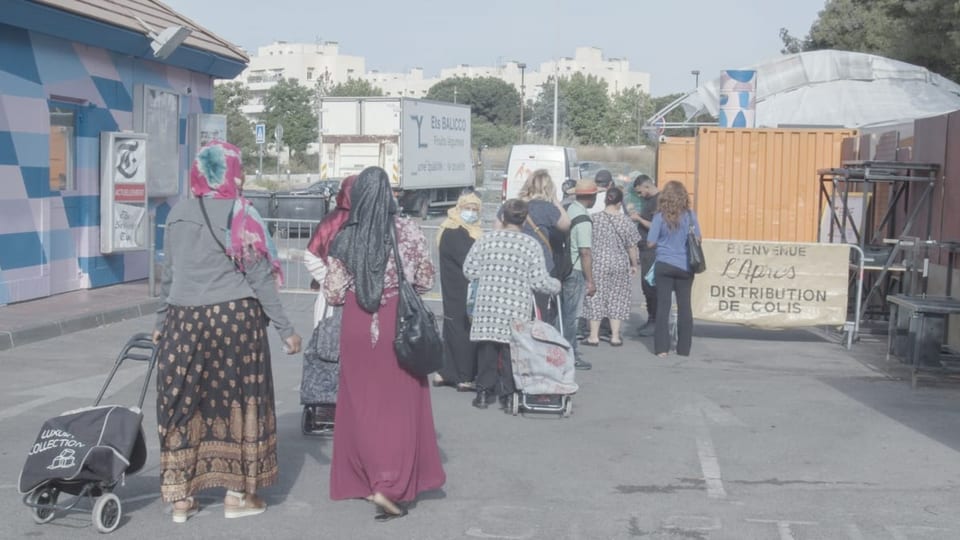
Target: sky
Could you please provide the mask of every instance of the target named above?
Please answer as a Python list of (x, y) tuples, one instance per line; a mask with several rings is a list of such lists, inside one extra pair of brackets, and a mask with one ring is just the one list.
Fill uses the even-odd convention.
[(826, 0), (481, 0), (468, 2), (453, 0), (349, 0), (333, 1), (303, 0), (164, 0), (169, 6), (254, 55), (257, 47), (281, 40), (292, 42), (339, 41), (341, 54), (365, 57), (367, 71), (405, 72), (414, 67), (423, 67), (428, 77), (439, 75), (439, 69), (463, 64), (491, 66), (514, 59), (538, 71), (540, 63), (561, 57), (572, 57), (577, 46), (593, 46), (602, 49), (605, 58), (628, 58), (631, 70), (651, 73), (651, 95), (656, 96), (693, 89), (695, 77), (690, 72), (699, 69), (701, 80), (719, 77), (720, 70), (744, 67), (780, 56), (779, 28), (786, 27), (794, 36), (805, 36)]

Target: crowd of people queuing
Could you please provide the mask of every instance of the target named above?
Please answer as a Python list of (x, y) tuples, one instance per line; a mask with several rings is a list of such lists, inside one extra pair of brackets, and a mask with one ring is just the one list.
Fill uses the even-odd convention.
[[(405, 516), (410, 501), (445, 484), (431, 406), (430, 383), (474, 394), (472, 405), (483, 410), (517, 391), (511, 367), (511, 324), (536, 317), (557, 328), (571, 347), (578, 371), (592, 368), (581, 348), (600, 346), (601, 322), (609, 322), (609, 346), (623, 345), (623, 322), (630, 319), (632, 280), (640, 276), (648, 316), (640, 332), (655, 329), (654, 353), (664, 357), (672, 350), (668, 313), (677, 298), (677, 355), (690, 355), (693, 322), (690, 301), (692, 279), (684, 245), (689, 231), (701, 232), (683, 184), (669, 181), (660, 190), (651, 177), (637, 173), (621, 188), (605, 170), (562, 191), (546, 170), (533, 171), (515, 198), (503, 202), (492, 228), (481, 227), (482, 201), (475, 192), (465, 192), (448, 212), (435, 238), (427, 239), (415, 221), (402, 217), (385, 170), (374, 166), (342, 181), (335, 208), (316, 227), (303, 259), (319, 288), (313, 318), (314, 327), (329, 314), (328, 306), (341, 306), (340, 365), (329, 489), (331, 499), (366, 499), (376, 506), (375, 520), (385, 521)], [(238, 148), (216, 141), (201, 148), (191, 168), (190, 185), (194, 197), (178, 203), (167, 217), (161, 285), (163, 302), (153, 335), (158, 348), (157, 407), (163, 500), (172, 504), (173, 522), (182, 523), (199, 511), (198, 491), (224, 488), (224, 518), (255, 516), (267, 508), (258, 491), (278, 480), (277, 427), (267, 325), (275, 327), (289, 355), (301, 352), (301, 340), (284, 311), (277, 289), (284, 276), (270, 234), (254, 208), (241, 196), (244, 177)], [(399, 365), (394, 347), (400, 281), (405, 278), (420, 295), (433, 288), (436, 273), (427, 241), (438, 244), (442, 300), (443, 367), (431, 377), (413, 375)], [(578, 320), (587, 320), (587, 335), (580, 336)]]

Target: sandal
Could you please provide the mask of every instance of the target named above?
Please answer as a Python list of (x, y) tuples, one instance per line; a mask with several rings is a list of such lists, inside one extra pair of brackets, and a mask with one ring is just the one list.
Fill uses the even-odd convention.
[(464, 383), (458, 383), (456, 386), (456, 390), (459, 392), (475, 392), (476, 388), (473, 382), (466, 382)]
[[(258, 515), (266, 511), (267, 505), (261, 498), (254, 494), (249, 494), (228, 490), (224, 502), (224, 517), (228, 519)], [(228, 498), (234, 498), (237, 502), (230, 503)]]
[(378, 522), (383, 522), (399, 518), (406, 516), (408, 512), (406, 508), (392, 501), (380, 493), (376, 492), (366, 499), (376, 505), (378, 509), (374, 519)]
[(378, 510), (374, 518), (378, 522), (384, 522), (403, 517), (408, 514), (408, 510), (404, 507), (398, 507), (401, 513), (395, 514), (390, 512), (384, 509), (385, 508), (378, 507)]
[[(172, 518), (174, 523), (184, 523), (192, 516), (199, 512), (199, 502), (192, 497), (189, 497), (173, 503)], [(185, 503), (187, 505), (178, 507), (180, 503)]]
[(623, 346), (623, 342), (622, 340), (616, 341), (611, 340), (609, 344), (613, 347), (619, 347)]
[(594, 347), (598, 347), (599, 345), (599, 341), (594, 342), (589, 340), (585, 340), (581, 343), (584, 345)]

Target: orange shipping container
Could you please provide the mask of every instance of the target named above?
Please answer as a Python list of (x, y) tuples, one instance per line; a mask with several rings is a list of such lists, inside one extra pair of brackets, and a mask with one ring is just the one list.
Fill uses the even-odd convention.
[[(722, 239), (809, 242), (817, 241), (820, 199), (817, 169), (840, 166), (842, 140), (857, 134), (855, 130), (833, 129), (722, 129), (709, 127), (700, 129), (696, 138), (695, 165), (692, 185), (677, 171), (670, 171), (677, 159), (661, 168), (663, 150), (658, 157), (658, 184), (674, 179), (683, 181), (692, 194), (694, 205), (705, 237)], [(678, 145), (667, 144), (668, 152), (677, 152)]]
[(659, 144), (656, 166), (657, 170), (657, 178), (661, 185), (666, 181), (677, 180), (683, 183), (692, 194), (694, 183), (696, 167), (696, 137), (664, 137)]

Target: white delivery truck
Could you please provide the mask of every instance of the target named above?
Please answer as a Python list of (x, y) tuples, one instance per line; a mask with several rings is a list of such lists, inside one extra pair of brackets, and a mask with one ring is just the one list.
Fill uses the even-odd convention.
[(476, 185), (471, 148), (471, 111), (470, 106), (400, 97), (328, 97), (320, 99), (320, 162), (321, 178), (343, 178), (357, 173), (369, 166), (383, 167), (390, 176), (391, 185), (401, 192), (399, 199), (404, 210), (425, 218), (431, 209), (454, 205), (463, 189)]

